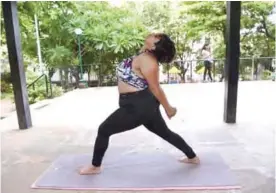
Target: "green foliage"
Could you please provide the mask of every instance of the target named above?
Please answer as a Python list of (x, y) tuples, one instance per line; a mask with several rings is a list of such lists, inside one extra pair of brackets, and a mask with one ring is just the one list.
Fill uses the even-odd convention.
[[(28, 88), (28, 91), (29, 103), (32, 104), (37, 102), (48, 98), (50, 94), (50, 88), (48, 88), (49, 90), (47, 95), (46, 89), (46, 85), (44, 77), (40, 79), (39, 79), (34, 85)], [(8, 73), (3, 73), (1, 76), (1, 98), (3, 98), (7, 97), (12, 99), (13, 101), (13, 93), (11, 81), (10, 73), (6, 72)], [(31, 84), (32, 83), (38, 78), (37, 74), (33, 72), (28, 70), (26, 73), (26, 78), (27, 85)], [(52, 85), (52, 97), (62, 96), (63, 92), (63, 91), (61, 87), (54, 85)]]
[(146, 1), (142, 3), (142, 6), (139, 2), (134, 6), (141, 7), (141, 11), (137, 13), (141, 18), (143, 23), (147, 28), (150, 31), (160, 31), (167, 32), (169, 29), (168, 23), (169, 25), (171, 18), (173, 14), (173, 10), (170, 2), (166, 1), (150, 2), (152, 1)]
[(3, 72), (5, 73), (1, 73), (1, 81), (4, 81), (8, 83), (11, 83), (11, 73), (9, 72)]
[[(40, 84), (34, 88), (36, 89), (34, 91), (31, 87), (28, 91), (29, 103), (32, 104), (48, 98), (46, 91), (46, 86), (41, 84)], [(52, 95), (53, 99), (55, 97), (61, 96), (63, 94), (63, 90), (60, 86), (52, 85)]]
[(3, 80), (1, 80), (1, 93), (12, 93), (12, 84)]
[[(241, 27), (241, 40), (240, 44), (241, 52), (241, 57), (268, 57), (275, 56), (275, 24), (268, 20), (269, 15), (272, 14), (274, 3), (272, 2), (242, 2)], [(225, 58), (226, 40), (226, 2), (214, 2), (202, 1), (200, 2), (182, 2), (183, 9), (181, 13), (187, 17), (187, 21), (186, 26), (194, 32), (202, 37), (211, 38), (211, 45), (214, 58), (222, 59)], [(251, 73), (252, 59), (247, 60), (241, 60), (240, 65), (240, 72), (244, 79), (248, 79)], [(223, 63), (219, 63), (216, 69), (220, 74), (223, 70)], [(270, 65), (264, 65), (266, 69), (272, 70), (270, 62)], [(255, 69), (257, 64), (255, 63)]]
[(1, 99), (8, 99), (13, 100), (13, 96), (14, 97), (12, 93), (1, 93)]
[[(81, 28), (84, 32), (80, 35), (82, 62), (88, 67), (84, 67), (85, 72), (95, 71), (101, 79), (106, 76), (114, 73), (114, 68), (116, 63), (126, 57), (137, 53), (143, 43), (145, 37), (149, 32), (156, 31), (162, 31), (169, 34), (176, 43), (177, 51), (177, 59), (186, 60), (195, 54), (193, 49), (194, 45), (203, 39), (211, 39), (211, 42), (214, 58), (224, 58), (225, 54), (226, 40), (225, 36), (226, 28), (226, 2), (194, 1), (189, 2), (157, 1), (146, 1), (142, 2), (136, 1), (126, 2), (122, 7), (113, 7), (107, 2), (41, 1), (43, 2), (30, 1), (18, 2), (18, 8), (20, 24), (24, 63), (26, 67), (30, 64), (37, 63), (37, 52), (34, 19), (36, 13), (39, 23), (39, 31), (43, 62), (52, 70), (70, 68), (70, 69), (79, 64), (78, 53), (78, 44), (77, 37), (74, 31), (77, 28)], [(275, 27), (268, 18), (272, 11), (274, 5), (273, 2), (242, 2), (241, 31), (241, 57), (247, 56), (275, 56)], [(245, 73), (246, 67), (250, 66), (250, 62), (241, 62), (241, 72)], [(5, 44), (5, 37), (2, 32), (1, 37), (1, 43)], [(178, 66), (184, 76), (186, 71)], [(3, 30), (3, 19), (1, 19), (1, 26)], [(5, 52), (2, 57), (8, 57)], [(78, 72), (73, 75), (78, 77)]]
[(63, 94), (63, 90), (60, 86), (54, 85), (52, 85), (52, 91), (53, 97), (57, 97), (62, 95)]
[(198, 72), (202, 70), (203, 67), (204, 69), (204, 65), (203, 62), (200, 62), (196, 67), (195, 71)]
[(34, 89), (36, 90), (30, 89), (28, 91), (29, 103), (32, 104), (47, 98), (47, 95), (45, 91), (45, 87), (41, 86), (38, 86)]
[[(46, 89), (45, 80), (44, 78), (41, 78), (32, 86), (28, 88), (28, 91), (29, 103), (32, 104), (44, 99), (46, 99), (48, 97), (46, 93)], [(27, 85), (29, 85), (35, 81), (39, 76), (35, 73), (31, 71), (27, 71), (26, 74), (26, 79)]]
[[(48, 82), (48, 94), (46, 91), (46, 86), (45, 77), (43, 77), (38, 80), (36, 79), (39, 77), (38, 74), (28, 70), (26, 73), (27, 81), (27, 85), (29, 85), (35, 81), (36, 80), (37, 80), (34, 84), (34, 85), (29, 87), (28, 89), (28, 93), (29, 99), (30, 104), (32, 104), (45, 99), (49, 98), (50, 94), (50, 86)], [(60, 96), (63, 94), (63, 90), (62, 87), (58, 86), (57, 86), (53, 84), (52, 87), (52, 98)]]
[[(43, 78), (35, 83), (34, 87), (31, 86), (28, 90), (29, 103), (32, 104), (37, 102), (48, 98), (49, 97), (46, 92), (46, 86), (45, 81)], [(13, 95), (12, 84), (9, 82), (5, 80), (1, 80), (1, 99), (6, 98), (10, 98), (10, 99), (14, 100)], [(62, 95), (63, 93), (63, 91), (61, 87), (54, 85), (52, 87), (52, 93), (53, 93), (52, 97), (57, 97)], [(27, 80), (27, 83), (30, 83), (34, 81), (37, 77), (32, 73), (30, 73)]]
[(4, 93), (12, 93), (12, 90), (11, 77), (9, 72), (5, 72), (1, 74), (1, 94)]
[[(273, 50), (275, 50), (275, 44), (273, 43), (275, 39), (275, 28), (273, 24), (268, 20), (268, 16), (272, 13), (273, 6), (273, 2), (242, 2), (241, 29), (241, 56), (248, 56), (253, 55), (262, 56), (269, 56), (274, 55)], [(226, 27), (226, 2), (212, 2), (204, 1), (202, 2), (183, 2), (182, 4), (185, 8), (182, 13), (183, 14), (189, 15), (189, 17), (187, 25), (196, 32), (200, 34), (204, 33), (205, 36), (211, 36), (213, 40), (217, 40), (214, 46), (215, 52), (215, 57), (218, 58), (225, 57), (225, 45), (226, 41), (225, 37)]]
[(63, 46), (56, 46), (56, 47), (48, 49), (46, 52), (46, 56), (48, 60), (48, 63), (51, 64), (51, 67), (59, 67), (68, 66), (69, 63), (70, 65), (72, 58), (72, 52), (67, 48)]
[(262, 80), (270, 80), (271, 78), (272, 72), (268, 70), (264, 70), (261, 77)]
[(91, 11), (83, 12), (81, 19), (75, 18), (70, 21), (71, 25), (71, 30), (80, 25), (84, 31), (81, 37), (83, 52), (82, 52), (84, 64), (92, 64), (92, 70), (100, 75), (100, 78), (113, 72), (114, 68), (114, 64), (125, 57), (136, 53), (142, 44), (145, 36), (146, 29), (133, 13), (126, 9), (122, 8), (117, 8), (115, 9), (105, 2), (97, 2), (93, 3), (88, 3), (78, 4), (77, 6), (80, 11), (88, 8)]
[(182, 2), (183, 10), (182, 9), (182, 14), (187, 16), (187, 25), (191, 27), (197, 33), (210, 35), (218, 32), (222, 32), (225, 30), (226, 12), (226, 3), (224, 2), (214, 2), (202, 1), (199, 1), (195, 2)]

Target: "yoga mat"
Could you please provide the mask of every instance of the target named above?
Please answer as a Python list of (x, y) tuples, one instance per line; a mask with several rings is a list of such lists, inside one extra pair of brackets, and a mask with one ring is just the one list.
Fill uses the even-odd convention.
[(84, 190), (127, 190), (131, 191), (142, 190), (198, 190), (239, 189), (240, 187), (230, 169), (224, 162), (220, 155), (212, 152), (199, 154), (201, 161), (200, 165), (185, 164), (178, 162), (176, 156), (156, 151), (152, 152), (144, 152), (121, 154), (107, 154), (103, 162), (104, 169), (101, 174), (95, 175), (78, 175), (78, 168), (91, 163), (91, 155), (63, 155), (53, 162), (51, 166), (37, 179), (31, 187), (37, 189)]

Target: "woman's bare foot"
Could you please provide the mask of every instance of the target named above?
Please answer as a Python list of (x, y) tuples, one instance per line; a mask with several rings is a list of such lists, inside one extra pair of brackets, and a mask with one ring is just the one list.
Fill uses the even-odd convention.
[(191, 159), (187, 158), (183, 158), (179, 160), (180, 162), (190, 164), (200, 164), (200, 159), (197, 157)]
[(82, 167), (79, 171), (79, 174), (82, 175), (90, 175), (97, 174), (101, 173), (101, 167), (96, 167), (91, 165), (91, 166)]

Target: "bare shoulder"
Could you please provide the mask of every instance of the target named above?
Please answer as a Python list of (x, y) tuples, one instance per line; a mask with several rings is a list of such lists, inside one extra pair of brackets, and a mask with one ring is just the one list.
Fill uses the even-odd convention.
[(139, 55), (137, 59), (138, 59), (139, 63), (139, 67), (142, 68), (158, 69), (158, 63), (155, 57), (154, 58), (151, 54), (147, 53), (141, 53), (143, 54)]

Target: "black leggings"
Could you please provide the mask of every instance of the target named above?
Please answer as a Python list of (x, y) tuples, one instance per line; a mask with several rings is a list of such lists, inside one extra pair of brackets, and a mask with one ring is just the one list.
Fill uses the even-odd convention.
[(96, 166), (100, 166), (105, 153), (108, 147), (109, 139), (111, 135), (127, 131), (135, 128), (141, 125), (143, 125), (150, 131), (154, 133), (168, 142), (180, 150), (189, 158), (194, 158), (196, 155), (190, 146), (177, 134), (171, 131), (167, 126), (162, 116), (159, 108), (160, 104), (159, 103), (149, 90), (144, 90), (137, 92), (124, 94), (120, 94), (119, 104), (120, 108), (113, 113), (99, 126), (98, 133), (95, 143), (94, 148), (94, 152), (92, 161), (92, 165)]
[(206, 75), (208, 71), (208, 75), (211, 81), (212, 81), (212, 77), (211, 72), (212, 66), (211, 62), (206, 60), (205, 62), (204, 60), (204, 67), (205, 65), (203, 80), (207, 79), (206, 78)]

